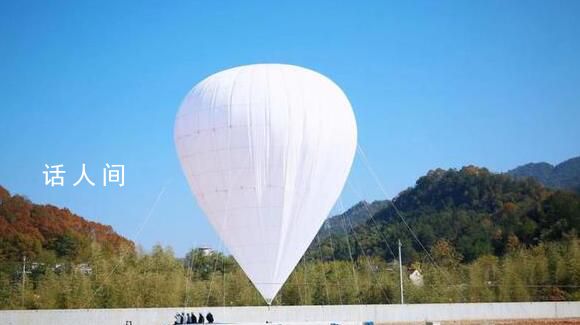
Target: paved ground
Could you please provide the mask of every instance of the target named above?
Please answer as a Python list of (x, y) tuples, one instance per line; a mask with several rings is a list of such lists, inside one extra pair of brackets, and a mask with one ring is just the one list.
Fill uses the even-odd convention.
[(536, 319), (524, 320), (492, 320), (470, 321), (448, 321), (427, 323), (423, 322), (419, 323), (377, 323), (377, 325), (392, 325), (396, 324), (407, 325), (430, 325), (428, 324), (437, 325), (437, 324), (444, 325), (580, 325), (580, 318), (576, 318), (574, 319), (544, 319), (540, 320)]

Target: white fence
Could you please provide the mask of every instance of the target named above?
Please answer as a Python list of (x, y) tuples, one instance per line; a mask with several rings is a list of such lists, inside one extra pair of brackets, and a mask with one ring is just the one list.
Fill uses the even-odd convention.
[(244, 307), (216, 307), (170, 308), (114, 309), (50, 310), (28, 310), (0, 311), (0, 325), (56, 324), (141, 325), (160, 325), (173, 324), (174, 315), (179, 312), (192, 312), (205, 314), (211, 311), (217, 323), (261, 323), (270, 322), (287, 324), (306, 323), (330, 324), (332, 322), (343, 324), (349, 324), (373, 321), (377, 323), (402, 322), (447, 321), (476, 320), (577, 318), (580, 320), (580, 302), (527, 302), (525, 303), (484, 303), (462, 304), (420, 304), (398, 305), (346, 305), (310, 306)]

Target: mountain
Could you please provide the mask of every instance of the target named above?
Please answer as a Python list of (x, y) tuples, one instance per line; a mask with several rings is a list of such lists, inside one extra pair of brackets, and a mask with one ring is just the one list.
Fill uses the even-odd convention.
[(580, 229), (580, 195), (571, 192), (547, 189), (532, 178), (516, 179), (506, 174), (495, 174), (484, 168), (469, 166), (459, 170), (451, 169), (447, 170), (437, 169), (418, 179), (415, 186), (400, 193), (393, 201), (397, 209), (390, 205), (378, 211), (372, 219), (360, 224), (346, 234), (335, 233), (312, 245), (308, 254), (327, 258), (340, 259), (363, 256), (379, 256), (391, 261), (395, 256), (396, 243), (400, 239), (403, 244), (403, 256), (408, 260), (422, 260), (435, 244), (443, 240), (451, 244), (467, 263), (483, 255), (503, 255), (516, 247), (537, 245), (543, 242), (556, 241), (577, 234)]
[(89, 221), (73, 213), (67, 209), (63, 209), (50, 205), (42, 205), (34, 204), (24, 197), (19, 195), (11, 195), (8, 190), (0, 186), (0, 261), (19, 261), (24, 256), (35, 258), (40, 256), (44, 260), (60, 260), (64, 259), (72, 261), (82, 259), (90, 254), (93, 244), (98, 244), (103, 252), (116, 254), (125, 249), (134, 250), (134, 243), (116, 233), (111, 226)]
[(334, 234), (344, 234), (348, 232), (348, 230), (358, 226), (366, 222), (372, 216), (389, 205), (389, 200), (378, 200), (371, 203), (365, 201), (361, 201), (356, 204), (343, 213), (329, 218), (325, 221), (318, 234), (319, 238), (324, 238), (329, 235)]
[[(545, 162), (537, 163), (531, 163), (518, 167), (505, 173), (519, 180), (524, 180), (531, 177), (548, 188), (555, 189), (570, 190), (580, 194), (580, 157), (576, 157), (563, 162), (555, 166)], [(359, 202), (343, 213), (339, 215), (332, 216), (326, 220), (314, 241), (314, 243), (327, 237), (332, 234), (345, 234), (351, 229), (365, 223), (378, 212), (389, 206), (390, 200), (378, 200), (371, 203), (364, 201)]]
[(537, 163), (531, 163), (518, 167), (507, 172), (507, 174), (519, 179), (531, 177), (538, 181), (547, 187), (555, 189), (560, 189), (574, 191), (580, 194), (580, 157), (576, 157), (565, 161), (555, 166), (545, 162)]

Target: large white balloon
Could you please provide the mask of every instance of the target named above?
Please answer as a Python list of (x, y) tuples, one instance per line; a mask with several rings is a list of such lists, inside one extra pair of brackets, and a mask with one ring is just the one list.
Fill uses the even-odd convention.
[(357, 133), (355, 118), (349, 100), (337, 85), (319, 73), (297, 66), (277, 64), (258, 64), (233, 68), (212, 75), (195, 86), (184, 99), (176, 118), (174, 138), (183, 170), (199, 205), (231, 253), (267, 302), (271, 302), (302, 256), (324, 221), (341, 192), (351, 167), (356, 149)]

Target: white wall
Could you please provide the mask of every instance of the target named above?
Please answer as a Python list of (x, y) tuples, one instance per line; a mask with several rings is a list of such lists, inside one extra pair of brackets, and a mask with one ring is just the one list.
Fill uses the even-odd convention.
[(350, 323), (358, 323), (369, 320), (376, 322), (405, 322), (469, 320), (518, 319), (545, 318), (580, 318), (580, 302), (531, 302), (527, 303), (488, 303), (466, 304), (422, 304), (400, 305), (289, 306), (275, 307), (217, 307), (171, 308), (113, 309), (55, 310), (19, 311), (0, 311), (0, 325), (76, 324), (123, 325), (129, 320), (135, 325), (153, 325), (172, 324), (176, 312), (212, 312), (217, 322), (222, 323), (265, 323), (265, 321), (280, 322), (285, 324), (307, 322), (326, 324), (331, 322)]

